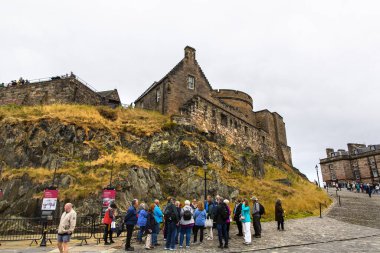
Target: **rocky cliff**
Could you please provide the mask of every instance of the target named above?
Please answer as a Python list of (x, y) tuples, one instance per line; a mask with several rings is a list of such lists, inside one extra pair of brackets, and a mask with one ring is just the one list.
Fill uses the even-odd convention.
[[(132, 198), (137, 198), (150, 202), (155, 198), (163, 199), (170, 194), (182, 199), (203, 198), (204, 192), (204, 179), (203, 162), (207, 162), (208, 193), (212, 195), (218, 194), (227, 198), (248, 197), (255, 193), (267, 207), (269, 219), (273, 211), (273, 203), (278, 198), (285, 200), (284, 205), (290, 209), (290, 216), (311, 215), (317, 208), (320, 201), (329, 201), (325, 195), (311, 184), (296, 170), (269, 157), (261, 157), (247, 150), (240, 150), (232, 145), (227, 144), (222, 136), (210, 135), (190, 126), (182, 126), (172, 123), (168, 117), (152, 112), (134, 109), (118, 109), (73, 105), (54, 105), (41, 107), (0, 107), (0, 161), (3, 169), (0, 186), (5, 194), (0, 202), (0, 213), (4, 216), (25, 216), (30, 217), (39, 215), (43, 190), (53, 183), (54, 170), (56, 174), (54, 184), (59, 187), (60, 209), (63, 202), (72, 201), (81, 215), (90, 214), (98, 214), (100, 210), (100, 195), (103, 188), (109, 185), (112, 170), (112, 186), (117, 187), (117, 203), (124, 211)], [(308, 194), (308, 201), (304, 198)]]

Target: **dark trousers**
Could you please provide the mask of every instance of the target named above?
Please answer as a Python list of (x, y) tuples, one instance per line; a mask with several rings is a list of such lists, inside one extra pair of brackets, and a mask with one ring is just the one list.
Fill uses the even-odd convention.
[(173, 222), (168, 222), (166, 227), (167, 231), (166, 248), (175, 249), (175, 240), (177, 229), (176, 224)]
[(229, 245), (228, 244), (227, 227), (227, 226), (224, 222), (224, 224), (217, 224), (218, 236), (220, 246), (222, 246), (223, 244), (223, 238), (225, 243), (224, 245)]
[(242, 222), (238, 219), (234, 220), (236, 221), (236, 223), (238, 230), (238, 235), (243, 235), (242, 224)]
[(131, 240), (134, 228), (134, 225), (131, 225), (127, 224), (126, 226), (127, 234), (125, 248), (126, 249), (131, 247)]
[(283, 231), (284, 229), (284, 219), (282, 219), (278, 221), (277, 220), (278, 230), (280, 230), (280, 226)]
[(229, 235), (230, 227), (230, 223), (227, 223), (226, 226), (227, 235), (228, 239), (230, 236)]
[(204, 226), (196, 226), (195, 224), (193, 232), (194, 234), (194, 243), (197, 242), (197, 236), (199, 230), (200, 232), (200, 242), (203, 242), (204, 232)]
[(108, 236), (110, 239), (110, 243), (112, 240), (112, 232), (111, 225), (109, 224), (105, 224), (105, 228), (103, 238), (106, 243), (108, 240)]
[(169, 221), (165, 220), (164, 227), (164, 239), (167, 239), (168, 229), (168, 222)]
[(253, 225), (255, 233), (255, 236), (261, 236), (261, 223), (260, 221), (261, 217), (259, 216), (254, 216), (253, 219)]

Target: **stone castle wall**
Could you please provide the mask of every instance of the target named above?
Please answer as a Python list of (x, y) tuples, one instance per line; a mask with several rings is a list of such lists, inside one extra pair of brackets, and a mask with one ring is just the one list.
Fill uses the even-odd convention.
[(27, 84), (11, 86), (0, 88), (0, 105), (6, 105), (10, 104), (19, 105), (34, 105), (49, 104), (64, 103), (62, 104), (71, 103), (97, 105), (102, 105), (104, 102), (101, 96), (73, 77), (68, 77), (66, 78), (37, 82)]
[[(204, 98), (197, 96), (190, 101), (182, 111), (182, 116), (176, 115), (172, 117), (173, 121), (180, 124), (194, 125), (206, 132), (210, 131), (217, 134), (224, 136), (229, 144), (251, 149), (252, 152), (265, 156), (273, 157), (279, 160), (282, 160), (292, 165), (290, 147), (283, 145), (279, 147), (275, 136), (270, 133), (256, 127), (243, 120), (238, 118), (232, 113), (222, 106), (213, 103)], [(282, 151), (282, 155), (278, 153)]]

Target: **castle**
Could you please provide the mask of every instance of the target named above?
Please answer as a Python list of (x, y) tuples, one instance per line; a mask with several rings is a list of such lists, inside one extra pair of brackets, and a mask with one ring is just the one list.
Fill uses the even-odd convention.
[(334, 151), (334, 149), (328, 148), (326, 150), (327, 157), (320, 160), (323, 181), (330, 185), (334, 182), (337, 183), (345, 183), (355, 181), (369, 183), (380, 182), (378, 167), (380, 163), (380, 145), (369, 145), (349, 143), (348, 145), (348, 151), (341, 149)]
[(103, 105), (112, 107), (113, 108), (121, 105), (121, 104), (117, 89), (113, 90), (97, 92), (85, 82), (72, 73), (69, 75), (57, 76), (49, 78), (40, 79), (33, 81), (29, 81), (21, 79), (17, 82), (13, 80), (8, 86), (0, 85), (0, 105), (8, 105), (12, 104), (17, 105), (39, 105), (60, 103), (65, 104), (74, 104)]
[(194, 125), (206, 132), (220, 134), (226, 137), (228, 142), (244, 149), (248, 149), (252, 152), (262, 156), (272, 157), (287, 164), (292, 165), (291, 150), (287, 143), (285, 124), (282, 117), (278, 113), (265, 110), (257, 111), (253, 111), (253, 101), (251, 96), (241, 91), (226, 89), (214, 90), (208, 80), (201, 68), (196, 59), (196, 50), (188, 46), (183, 50), (185, 51), (184, 58), (167, 74), (160, 80), (152, 84), (135, 102), (135, 107), (158, 111), (163, 114), (171, 115), (173, 121), (182, 124)]

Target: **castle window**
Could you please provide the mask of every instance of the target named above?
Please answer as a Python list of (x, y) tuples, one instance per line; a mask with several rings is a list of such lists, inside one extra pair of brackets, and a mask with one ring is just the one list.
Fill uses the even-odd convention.
[(354, 170), (354, 175), (356, 180), (360, 180), (360, 172), (358, 170)]
[(157, 90), (156, 93), (156, 102), (158, 103), (160, 100), (160, 90)]
[(329, 167), (330, 174), (331, 180), (336, 180), (336, 175), (332, 164), (330, 164)]
[(225, 126), (229, 125), (228, 124), (227, 116), (225, 114), (221, 113), (221, 125)]
[(188, 89), (194, 90), (195, 86), (195, 80), (194, 76), (189, 75), (187, 78), (187, 81)]

